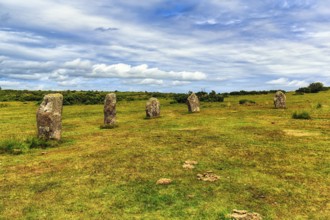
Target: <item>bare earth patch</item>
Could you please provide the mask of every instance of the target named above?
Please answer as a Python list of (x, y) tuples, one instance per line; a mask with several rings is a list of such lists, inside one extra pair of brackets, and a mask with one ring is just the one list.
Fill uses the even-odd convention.
[(286, 130), (282, 130), (284, 131), (286, 135), (298, 137), (303, 137), (314, 136), (318, 136), (321, 134), (317, 132), (313, 132), (298, 130), (284, 129)]

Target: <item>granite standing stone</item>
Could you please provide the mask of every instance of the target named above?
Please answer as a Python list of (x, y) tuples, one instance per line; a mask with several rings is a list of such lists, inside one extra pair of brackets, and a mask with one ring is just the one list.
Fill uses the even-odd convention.
[(61, 140), (62, 120), (63, 98), (62, 94), (55, 93), (57, 94), (49, 94), (44, 96), (43, 100), (38, 109), (36, 114), (37, 122), (38, 138), (42, 138), (48, 140), (52, 139), (55, 140)]
[(159, 117), (160, 115), (160, 103), (157, 98), (151, 98), (147, 101), (146, 106), (146, 117), (148, 118)]
[(198, 98), (196, 94), (194, 93), (192, 93), (187, 99), (188, 111), (191, 112), (200, 112), (200, 103)]
[(110, 93), (106, 95), (104, 102), (104, 124), (105, 126), (114, 125), (116, 122), (116, 96), (114, 93)]
[(280, 91), (277, 91), (274, 97), (274, 104), (275, 108), (286, 108), (286, 97), (284, 93)]

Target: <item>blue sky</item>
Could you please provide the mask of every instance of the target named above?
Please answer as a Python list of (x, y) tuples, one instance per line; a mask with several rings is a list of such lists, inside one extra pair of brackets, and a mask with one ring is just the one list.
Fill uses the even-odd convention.
[(104, 0), (92, 1), (84, 0), (0, 0), (0, 85), (3, 89), (100, 90), (180, 92), (197, 91), (201, 90), (222, 92), (238, 90), (255, 90), (274, 89), (295, 90), (317, 80), (330, 86), (330, 0), (208, 0), (185, 0), (181, 1), (165, 0), (126, 1)]

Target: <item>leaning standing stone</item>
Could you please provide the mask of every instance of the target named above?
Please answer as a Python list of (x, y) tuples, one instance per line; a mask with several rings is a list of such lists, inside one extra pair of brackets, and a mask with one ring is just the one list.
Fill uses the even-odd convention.
[(195, 96), (195, 93), (193, 93), (188, 97), (187, 101), (188, 109), (189, 112), (199, 112), (200, 110), (200, 103), (198, 98), (196, 94)]
[(55, 93), (57, 94), (49, 94), (44, 96), (43, 100), (38, 109), (36, 114), (37, 122), (38, 138), (42, 138), (48, 140), (50, 139), (59, 140), (61, 139), (62, 121), (63, 98), (62, 94)]
[(274, 97), (274, 104), (275, 108), (286, 108), (286, 97), (284, 93), (280, 91), (276, 92), (276, 93)]
[(148, 118), (159, 117), (160, 115), (160, 103), (157, 98), (151, 98), (147, 101), (146, 106), (146, 117)]
[(116, 121), (116, 96), (114, 93), (110, 93), (106, 95), (104, 102), (104, 126), (111, 126), (115, 125)]

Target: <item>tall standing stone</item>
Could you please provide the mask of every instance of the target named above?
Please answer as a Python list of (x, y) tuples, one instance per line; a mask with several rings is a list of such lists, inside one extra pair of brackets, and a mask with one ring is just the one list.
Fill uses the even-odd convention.
[(38, 109), (36, 114), (37, 122), (38, 137), (41, 138), (48, 140), (52, 139), (55, 140), (61, 140), (62, 120), (63, 98), (62, 94), (57, 93), (55, 94), (49, 94), (44, 96), (43, 100)]
[(146, 117), (148, 118), (159, 117), (160, 115), (160, 103), (157, 98), (151, 98), (147, 101), (146, 106)]
[(198, 98), (196, 94), (194, 93), (192, 93), (187, 99), (188, 111), (193, 113), (196, 112), (200, 112), (200, 103)]
[(116, 96), (114, 93), (110, 93), (106, 95), (104, 102), (104, 126), (110, 126), (115, 125), (116, 121)]
[(280, 91), (277, 91), (274, 97), (274, 104), (275, 108), (286, 108), (286, 97), (284, 93)]

